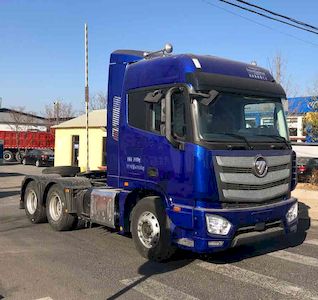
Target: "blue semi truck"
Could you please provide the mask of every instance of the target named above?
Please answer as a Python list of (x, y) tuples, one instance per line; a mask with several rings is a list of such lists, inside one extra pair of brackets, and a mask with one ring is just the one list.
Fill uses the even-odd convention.
[[(115, 229), (121, 234), (131, 234), (137, 249), (141, 255), (149, 259), (160, 261), (168, 259), (178, 247), (200, 253), (210, 253), (262, 239), (297, 231), (298, 201), (290, 195), (296, 184), (296, 158), (289, 141), (282, 101), (286, 96), (284, 91), (268, 71), (255, 65), (237, 62), (212, 56), (190, 55), (173, 55), (169, 44), (164, 50), (152, 53), (130, 50), (117, 50), (110, 55), (107, 112), (107, 173), (95, 172), (78, 173), (71, 168), (49, 168), (46, 174), (39, 176), (26, 176), (22, 184), (20, 205), (33, 223), (48, 221), (56, 231), (71, 230), (80, 218), (89, 224), (96, 223)], [(251, 113), (267, 116), (266, 123), (251, 119)]]

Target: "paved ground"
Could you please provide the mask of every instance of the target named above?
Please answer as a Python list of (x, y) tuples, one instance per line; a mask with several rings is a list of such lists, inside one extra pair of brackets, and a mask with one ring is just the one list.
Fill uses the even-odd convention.
[(307, 221), (302, 221), (300, 231), (290, 239), (282, 238), (250, 246), (241, 247), (216, 255), (204, 257), (181, 252), (169, 263), (159, 264), (146, 261), (138, 255), (131, 239), (120, 236), (101, 227), (96, 227), (89, 229), (80, 229), (69, 232), (54, 232), (48, 224), (32, 225), (26, 218), (23, 210), (18, 210), (19, 186), (24, 173), (38, 173), (39, 169), (29, 166), (0, 166), (0, 299), (47, 299), (206, 299), (318, 299), (318, 227), (312, 227), (307, 230)]

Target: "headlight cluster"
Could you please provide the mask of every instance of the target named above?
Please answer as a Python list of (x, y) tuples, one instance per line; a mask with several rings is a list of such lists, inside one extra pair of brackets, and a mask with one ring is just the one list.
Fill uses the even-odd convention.
[(292, 205), (286, 214), (286, 218), (288, 223), (290, 223), (296, 219), (298, 215), (298, 204), (296, 201), (296, 203)]
[(206, 218), (207, 228), (208, 232), (212, 234), (223, 235), (227, 235), (229, 232), (232, 226), (230, 222), (224, 218), (220, 216), (208, 214), (206, 214)]

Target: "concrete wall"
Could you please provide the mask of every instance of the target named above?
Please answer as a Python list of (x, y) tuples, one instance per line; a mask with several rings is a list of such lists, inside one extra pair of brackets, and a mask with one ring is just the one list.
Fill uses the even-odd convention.
[[(57, 128), (55, 132), (55, 166), (70, 166), (72, 163), (72, 135), (79, 135), (79, 166), (82, 172), (86, 170), (86, 159), (87, 155), (86, 138), (86, 132), (84, 128)], [(91, 170), (97, 170), (102, 165), (103, 141), (103, 137), (106, 137), (106, 132), (105, 128), (89, 128), (89, 165)]]

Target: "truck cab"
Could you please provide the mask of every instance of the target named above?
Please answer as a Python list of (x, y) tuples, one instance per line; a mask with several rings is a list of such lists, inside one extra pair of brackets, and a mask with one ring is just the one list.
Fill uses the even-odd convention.
[(297, 231), (298, 200), (290, 196), (296, 185), (296, 157), (290, 146), (283, 105), (286, 96), (284, 91), (267, 70), (254, 65), (237, 62), (212, 56), (204, 56), (188, 54), (174, 55), (165, 52), (146, 55), (143, 51), (119, 50), (110, 54), (107, 115), (107, 181), (102, 185), (85, 176), (44, 178), (27, 177), (22, 186), (22, 203), (27, 202), (29, 191), (26, 187), (32, 182), (37, 182), (41, 191), (35, 191), (37, 207), (43, 207), (50, 223), (56, 230), (64, 230), (63, 226), (55, 226), (51, 216), (54, 211), (54, 204), (50, 212), (51, 196), (50, 189), (55, 187), (53, 195), (58, 195), (61, 203), (61, 214), (57, 218), (69, 217), (80, 218), (117, 229), (122, 234), (131, 233), (137, 249), (145, 257), (160, 261), (169, 258), (177, 247), (201, 253), (215, 252), (256, 240)]

